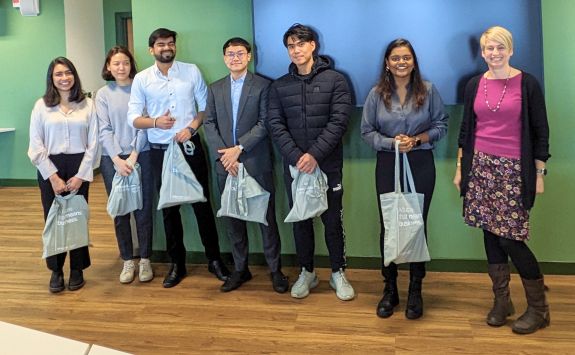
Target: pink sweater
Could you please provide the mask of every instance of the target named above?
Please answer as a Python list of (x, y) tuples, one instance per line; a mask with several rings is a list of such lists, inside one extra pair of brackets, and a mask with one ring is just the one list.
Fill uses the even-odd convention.
[[(497, 112), (493, 112), (486, 106), (484, 86), (486, 78), (482, 77), (478, 86), (478, 90), (474, 104), (474, 110), (477, 116), (477, 123), (475, 133), (475, 150), (498, 156), (520, 159), (521, 133), (521, 121), (520, 121), (522, 97), (521, 90), (521, 81), (522, 73), (509, 79), (504, 97)], [(487, 79), (487, 98), (491, 109), (495, 109), (501, 97), (506, 79)]]

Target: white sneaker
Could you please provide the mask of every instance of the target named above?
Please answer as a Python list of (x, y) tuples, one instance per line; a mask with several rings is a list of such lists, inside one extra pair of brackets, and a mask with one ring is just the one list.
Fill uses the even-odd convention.
[(153, 269), (152, 268), (149, 259), (146, 259), (142, 258), (139, 263), (139, 281), (142, 282), (147, 282), (151, 281), (154, 277)]
[(336, 296), (341, 300), (346, 301), (351, 300), (355, 297), (355, 293), (353, 288), (347, 279), (343, 270), (341, 268), (336, 272), (332, 272), (329, 284), (336, 292)]
[(318, 286), (319, 281), (314, 271), (309, 272), (304, 268), (302, 266), (302, 270), (297, 281), (293, 285), (291, 289), (291, 297), (300, 299), (306, 297), (310, 294), (310, 290)]
[(134, 280), (135, 274), (135, 264), (133, 260), (126, 260), (128, 261), (124, 261), (124, 266), (119, 278), (120, 282), (124, 284), (130, 283)]

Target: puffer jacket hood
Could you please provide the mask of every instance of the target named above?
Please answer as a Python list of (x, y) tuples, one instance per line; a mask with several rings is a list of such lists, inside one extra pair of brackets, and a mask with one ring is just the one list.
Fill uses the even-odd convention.
[(297, 70), (297, 66), (293, 63), (290, 64), (288, 70), (290, 74), (301, 80), (310, 80), (314, 77), (319, 73), (325, 70), (332, 68), (332, 61), (326, 56), (320, 55), (313, 57), (314, 62), (310, 73), (305, 75), (300, 75)]

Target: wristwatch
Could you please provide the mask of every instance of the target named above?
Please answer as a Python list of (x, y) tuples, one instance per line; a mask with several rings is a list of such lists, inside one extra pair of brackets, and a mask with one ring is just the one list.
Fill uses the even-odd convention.
[(239, 144), (240, 145), (237, 145), (240, 150), (240, 153), (243, 153), (244, 149), (243, 145)]
[(539, 175), (543, 175), (543, 176), (547, 175), (547, 169), (545, 168), (541, 168), (543, 169), (536, 169), (536, 174)]
[(197, 134), (196, 128), (195, 130), (193, 127), (187, 126), (189, 127), (186, 127), (189, 131), (192, 137)]
[(422, 143), (421, 138), (420, 138), (416, 136), (415, 139), (415, 147), (419, 147), (421, 144)]

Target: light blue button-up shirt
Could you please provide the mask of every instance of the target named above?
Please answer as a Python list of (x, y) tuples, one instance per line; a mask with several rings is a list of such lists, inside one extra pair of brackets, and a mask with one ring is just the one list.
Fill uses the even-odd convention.
[(233, 142), (235, 145), (237, 141), (236, 137), (237, 119), (240, 98), (244, 82), (245, 82), (246, 72), (241, 77), (236, 80), (230, 75), (231, 85), (231, 98), (232, 108), (233, 124), (232, 130)]
[(169, 110), (170, 115), (177, 120), (170, 130), (164, 130), (157, 128), (151, 128), (147, 130), (149, 142), (159, 144), (167, 144), (180, 130), (189, 125), (199, 111), (204, 111), (207, 99), (207, 87), (197, 66), (192, 64), (175, 61), (168, 71), (167, 77), (163, 75), (156, 64), (142, 71), (135, 76), (132, 86), (127, 117), (129, 124), (133, 127), (135, 119), (146, 114), (150, 117), (155, 118), (164, 114)]

